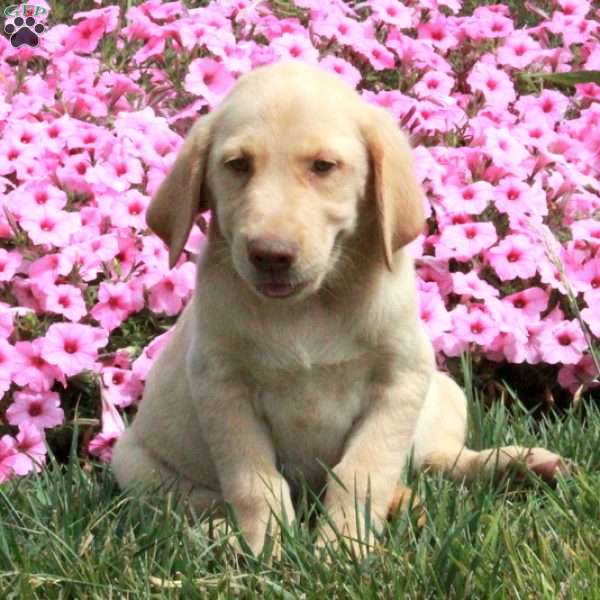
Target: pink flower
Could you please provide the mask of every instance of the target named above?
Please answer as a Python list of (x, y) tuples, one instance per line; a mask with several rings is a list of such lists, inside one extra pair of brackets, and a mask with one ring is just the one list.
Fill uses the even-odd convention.
[(375, 40), (371, 39), (363, 39), (359, 47), (356, 47), (356, 50), (367, 58), (373, 68), (377, 70), (390, 69), (395, 67), (395, 57), (393, 53), (389, 51), (386, 47)]
[(199, 58), (192, 61), (189, 66), (188, 73), (185, 78), (184, 86), (186, 90), (205, 99), (211, 108), (215, 107), (228, 92), (235, 82), (233, 77), (223, 64), (209, 58)]
[(155, 312), (163, 312), (169, 315), (174, 315), (179, 313), (194, 287), (195, 279), (195, 270), (193, 264), (188, 262), (166, 274), (161, 281), (154, 285), (150, 288), (149, 307)]
[(77, 213), (56, 211), (45, 207), (39, 211), (28, 216), (24, 216), (21, 220), (21, 225), (28, 234), (34, 244), (50, 244), (60, 247), (64, 247), (68, 245), (70, 241), (71, 235), (81, 227), (80, 217)]
[(496, 58), (499, 64), (506, 65), (518, 69), (522, 69), (529, 66), (533, 62), (543, 56), (540, 44), (532, 39), (528, 33), (522, 30), (517, 30), (504, 40), (504, 44), (496, 51)]
[(579, 263), (577, 268), (570, 270), (570, 280), (575, 290), (585, 292), (592, 289), (595, 290), (600, 289), (600, 253), (597, 258), (594, 258), (583, 263), (584, 264)]
[(152, 365), (169, 341), (174, 330), (174, 326), (172, 328), (152, 340), (149, 345), (145, 347), (142, 353), (134, 362), (132, 370), (137, 377), (141, 380), (144, 381)]
[(500, 332), (498, 323), (485, 312), (477, 307), (472, 307), (469, 311), (464, 305), (460, 305), (451, 312), (454, 329), (455, 334), (462, 340), (466, 342), (474, 342), (485, 348), (489, 344), (493, 341)]
[(319, 65), (329, 71), (338, 75), (347, 83), (352, 87), (356, 87), (360, 83), (362, 76), (359, 70), (357, 69), (350, 63), (341, 58), (332, 55), (328, 55), (319, 62)]
[(115, 29), (118, 21), (119, 8), (116, 5), (103, 8), (74, 14), (74, 18), (87, 17), (83, 21), (71, 28), (65, 40), (65, 46), (67, 50), (83, 53), (90, 53), (94, 51), (99, 41), (103, 38), (106, 33)]
[(546, 310), (548, 305), (549, 297), (547, 293), (542, 289), (538, 287), (531, 287), (516, 293), (511, 294), (503, 298), (502, 301), (511, 305), (516, 309), (523, 312), (524, 315), (529, 318), (534, 317), (539, 317), (540, 313)]
[(107, 342), (107, 335), (103, 330), (86, 325), (76, 324), (57, 323), (50, 326), (44, 340), (42, 356), (48, 363), (58, 366), (66, 376), (70, 377), (86, 369), (94, 370), (98, 347), (104, 346)]
[(136, 402), (141, 397), (143, 390), (142, 384), (138, 377), (132, 371), (125, 369), (113, 367), (103, 369), (102, 379), (106, 388), (107, 399), (116, 406), (128, 406)]
[(17, 452), (15, 449), (15, 441), (10, 435), (4, 435), (0, 440), (0, 484), (4, 483), (10, 479), (15, 472), (14, 467), (16, 466), (17, 456)]
[(436, 71), (427, 71), (419, 82), (414, 85), (413, 92), (421, 98), (430, 98), (438, 99), (443, 96), (450, 96), (452, 90), (455, 84), (454, 78), (442, 72)]
[[(589, 306), (581, 310), (581, 316), (584, 321), (587, 325), (594, 336), (600, 339), (600, 301), (596, 301)], [(598, 299), (600, 300), (600, 294)]]
[(65, 277), (69, 275), (73, 267), (73, 261), (68, 258), (64, 252), (46, 255), (32, 262), (29, 268), (29, 276), (41, 285), (45, 286), (54, 284), (59, 275)]
[(443, 204), (446, 210), (459, 213), (476, 214), (483, 212), (492, 198), (492, 187), (487, 181), (479, 181), (461, 186), (447, 186), (447, 194), (443, 199)]
[(488, 222), (476, 222), (445, 226), (442, 232), (436, 250), (436, 257), (443, 259), (454, 258), (458, 260), (468, 260), (494, 244), (497, 240), (497, 236), (495, 228), (493, 224)]
[(32, 471), (39, 472), (46, 461), (47, 450), (45, 444), (44, 433), (31, 423), (23, 423), (19, 428), (19, 432), (16, 437), (15, 449), (18, 453), (14, 459), (19, 462), (19, 468), (14, 470), (20, 475), (23, 475)]
[(413, 10), (397, 0), (370, 0), (369, 5), (371, 9), (373, 20), (380, 21), (389, 24), (399, 29), (412, 28), (412, 20)]
[(22, 261), (21, 256), (18, 252), (9, 252), (3, 248), (0, 248), (0, 282), (5, 281), (10, 281), (20, 266)]
[(16, 343), (15, 348), (16, 353), (15, 360), (15, 367), (13, 375), (13, 379), (16, 384), (22, 386), (26, 386), (35, 391), (46, 391), (50, 389), (55, 380), (65, 383), (64, 377), (61, 372), (57, 367), (46, 362), (42, 356), (42, 352), (44, 344), (44, 338), (37, 338), (30, 342), (25, 341)]
[(596, 368), (593, 360), (590, 355), (584, 355), (580, 362), (574, 365), (563, 365), (559, 371), (558, 376), (559, 385), (569, 390), (572, 394), (576, 392), (580, 386), (588, 386), (600, 375)]
[(64, 419), (64, 413), (60, 406), (59, 394), (49, 391), (41, 392), (23, 391), (15, 392), (13, 402), (6, 411), (6, 415), (8, 422), (12, 425), (22, 425), (26, 423), (33, 425), (39, 429), (50, 428), (62, 424)]
[(89, 444), (88, 450), (92, 455), (97, 456), (104, 462), (110, 461), (112, 454), (112, 449), (125, 428), (123, 420), (113, 404), (103, 397), (102, 402), (102, 432), (92, 439)]
[(505, 177), (496, 187), (493, 192), (493, 196), (494, 206), (499, 210), (513, 216), (534, 215), (540, 215), (545, 216), (548, 212), (546, 195), (539, 185), (530, 186), (514, 177)]
[(305, 62), (314, 63), (318, 61), (319, 55), (318, 50), (314, 48), (310, 41), (307, 37), (300, 35), (288, 33), (284, 33), (283, 35), (275, 39), (271, 42), (270, 46), (280, 60), (288, 59), (301, 60)]
[(417, 28), (418, 34), (418, 38), (430, 41), (432, 45), (443, 53), (457, 46), (459, 42), (452, 32), (448, 21), (444, 18), (439, 16), (426, 23), (419, 24)]
[(420, 295), (420, 318), (424, 323), (431, 339), (435, 339), (441, 336), (452, 328), (452, 321), (448, 312), (445, 307), (443, 302), (438, 294), (434, 292), (433, 293), (423, 294)]
[(550, 364), (576, 364), (582, 359), (583, 353), (587, 345), (579, 324), (576, 320), (566, 321), (551, 322), (543, 329), (539, 336), (541, 358), (546, 362)]
[(470, 296), (480, 299), (485, 300), (499, 295), (499, 291), (479, 277), (475, 271), (470, 271), (466, 274), (459, 271), (451, 274), (453, 285), (453, 290), (455, 294)]
[(129, 315), (142, 309), (143, 307), (143, 298), (136, 294), (130, 285), (122, 282), (111, 283), (105, 282), (101, 282), (98, 293), (98, 302), (89, 313), (97, 320), (98, 320), (103, 328), (110, 331), (119, 326)]
[(504, 168), (509, 172), (514, 172), (514, 168), (531, 156), (528, 150), (520, 143), (515, 138), (511, 131), (505, 127), (498, 127), (500, 128), (488, 129), (485, 133), (485, 140), (484, 147), (487, 153), (492, 159), (495, 166)]
[(46, 297), (44, 303), (45, 310), (63, 315), (69, 320), (75, 322), (80, 321), (87, 313), (87, 311), (81, 290), (77, 287), (72, 285), (63, 284), (61, 285), (54, 285), (46, 289)]
[(14, 360), (16, 353), (15, 349), (9, 342), (4, 339), (0, 338), (0, 399), (5, 392), (9, 389), (11, 384), (15, 367), (14, 364)]
[(542, 252), (538, 246), (534, 246), (530, 240), (526, 236), (519, 234), (515, 234), (506, 236), (499, 244), (488, 250), (488, 259), (491, 265), (499, 276), (501, 280), (506, 281), (514, 279), (518, 277), (525, 279), (534, 276), (537, 270), (537, 260)]
[(499, 109), (504, 109), (515, 100), (516, 95), (512, 81), (504, 71), (498, 69), (495, 65), (485, 63), (480, 61), (474, 65), (470, 74), (467, 78), (467, 82), (472, 89), (481, 92), (485, 98), (487, 105)]
[(545, 89), (537, 96), (527, 95), (523, 96), (516, 102), (515, 107), (522, 115), (524, 120), (534, 122), (545, 122), (550, 126), (554, 126), (555, 123), (562, 119), (569, 104), (569, 98), (559, 92), (551, 90)]

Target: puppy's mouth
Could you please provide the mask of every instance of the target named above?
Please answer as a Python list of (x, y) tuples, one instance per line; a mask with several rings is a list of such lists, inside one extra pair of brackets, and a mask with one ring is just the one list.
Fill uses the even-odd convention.
[(289, 276), (276, 273), (271, 273), (261, 277), (260, 281), (256, 283), (256, 288), (259, 293), (269, 298), (281, 299), (291, 297), (301, 291), (307, 284), (307, 282), (296, 281), (292, 280)]

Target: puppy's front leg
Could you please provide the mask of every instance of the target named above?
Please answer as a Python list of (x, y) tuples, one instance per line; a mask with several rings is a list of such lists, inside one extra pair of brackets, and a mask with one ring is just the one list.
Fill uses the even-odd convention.
[(246, 541), (257, 556), (263, 548), (268, 526), (277, 548), (278, 522), (292, 522), (295, 517), (288, 484), (276, 468), (276, 457), (271, 437), (265, 424), (256, 414), (251, 403), (249, 390), (234, 376), (216, 379), (204, 370), (205, 380), (192, 379), (191, 387), (203, 437), (209, 446), (212, 460), (217, 472), (223, 499), (230, 504)]
[[(372, 545), (372, 530), (380, 530), (386, 522), (389, 509), (412, 443), (417, 420), (434, 370), (427, 363), (418, 370), (395, 372), (392, 384), (374, 383), (371, 388), (370, 404), (365, 415), (351, 435), (341, 461), (333, 470), (328, 479), (325, 503), (330, 522), (322, 529), (320, 544), (335, 540), (335, 529), (357, 550), (362, 546), (368, 548)], [(367, 509), (371, 531), (366, 531)]]

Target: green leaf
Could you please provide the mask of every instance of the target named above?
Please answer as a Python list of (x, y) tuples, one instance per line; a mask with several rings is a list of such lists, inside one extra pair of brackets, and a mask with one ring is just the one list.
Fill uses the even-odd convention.
[(518, 75), (523, 79), (541, 79), (547, 82), (557, 85), (570, 87), (580, 83), (595, 83), (600, 85), (600, 71), (596, 70), (591, 70), (587, 71), (577, 71), (561, 73), (531, 73), (523, 72)]

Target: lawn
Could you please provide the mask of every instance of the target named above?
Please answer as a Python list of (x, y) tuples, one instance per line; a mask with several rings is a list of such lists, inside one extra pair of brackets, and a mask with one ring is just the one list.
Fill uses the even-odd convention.
[[(149, 0), (49, 0), (39, 47), (17, 47), (0, 35), (0, 599), (173, 598), (497, 598), (600, 599), (600, 413), (597, 384), (600, 329), (600, 110), (600, 8), (587, 0), (512, 0), (496, 5), (493, 0), (375, 0), (371, 2), (299, 0), (185, 0), (180, 3)], [(144, 210), (168, 171), (193, 120), (215, 108), (237, 77), (259, 65), (291, 58), (315, 62), (341, 76), (370, 102), (390, 110), (413, 142), (429, 213), (426, 228), (409, 249), (416, 261), (422, 316), (440, 360), (465, 386), (471, 410), (470, 446), (477, 449), (508, 444), (548, 447), (572, 461), (573, 473), (552, 486), (535, 479), (476, 480), (468, 487), (431, 474), (407, 472), (407, 480), (423, 502), (428, 520), (421, 529), (406, 515), (391, 522), (375, 552), (363, 559), (338, 549), (325, 558), (316, 552), (308, 525), (285, 532), (282, 559), (271, 561), (236, 555), (226, 539), (207, 535), (207, 525), (193, 524), (176, 505), (155, 492), (143, 496), (120, 492), (106, 463), (116, 438), (134, 415), (148, 370), (175, 319), (194, 291), (194, 260), (206, 238), (196, 225), (177, 267), (168, 270), (167, 249), (145, 224)], [(73, 342), (85, 345), (73, 356)]]
[(545, 445), (577, 463), (573, 475), (551, 487), (538, 480), (490, 482), (481, 478), (468, 487), (423, 473), (409, 473), (407, 477), (424, 502), (428, 522), (419, 530), (411, 519), (401, 516), (391, 523), (377, 551), (362, 561), (341, 550), (331, 554), (329, 563), (316, 554), (308, 528), (304, 526), (284, 539), (284, 556), (273, 563), (236, 556), (224, 539), (211, 540), (203, 527), (191, 524), (174, 504), (158, 496), (150, 500), (119, 492), (108, 468), (72, 461), (66, 466), (51, 465), (38, 476), (15, 480), (0, 489), (0, 589), (5, 599), (123, 598), (357, 598), (507, 598), (600, 599), (600, 456), (596, 448), (600, 437), (600, 412), (594, 402), (584, 401), (566, 414), (534, 418), (517, 402), (510, 411), (499, 403), (489, 409), (477, 398), (471, 401), (471, 444), (478, 448), (502, 444)]

